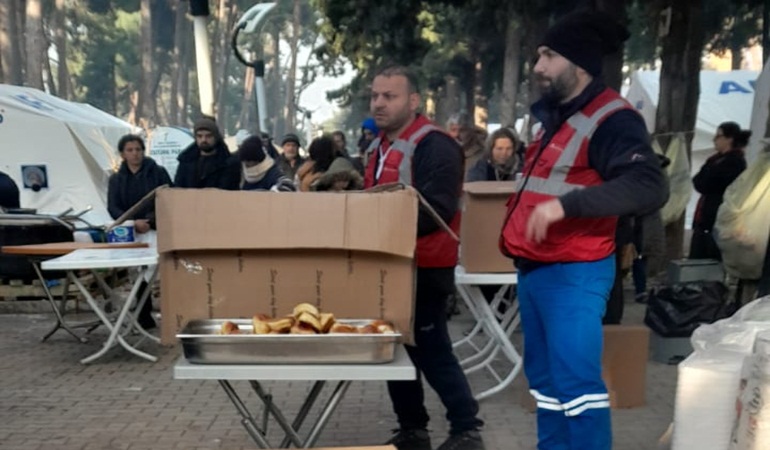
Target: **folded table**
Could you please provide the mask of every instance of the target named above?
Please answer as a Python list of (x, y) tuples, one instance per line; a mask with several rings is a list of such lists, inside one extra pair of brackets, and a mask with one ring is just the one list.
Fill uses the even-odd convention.
[[(253, 365), (190, 364), (185, 358), (180, 358), (175, 365), (173, 371), (174, 378), (178, 380), (217, 380), (241, 416), (243, 425), (256, 444), (261, 448), (275, 448), (267, 441), (264, 426), (260, 427), (257, 421), (231, 384), (231, 380), (246, 380), (264, 405), (266, 418), (268, 414), (274, 418), (286, 435), (278, 448), (288, 448), (292, 446), (299, 448), (312, 448), (353, 381), (379, 381), (412, 380), (416, 379), (416, 370), (402, 346), (396, 349), (394, 362), (382, 364)], [(260, 382), (269, 380), (276, 381), (314, 381), (313, 385), (294, 419), (291, 423), (284, 414), (272, 400), (272, 395), (268, 394)], [(331, 381), (335, 382), (331, 396), (322, 407), (309, 432), (304, 438), (299, 434), (301, 427), (326, 383)]]

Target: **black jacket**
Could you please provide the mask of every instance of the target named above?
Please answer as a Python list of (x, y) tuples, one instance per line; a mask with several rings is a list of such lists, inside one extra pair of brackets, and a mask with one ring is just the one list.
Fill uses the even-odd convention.
[(277, 164), (274, 164), (265, 174), (265, 175), (259, 182), (251, 183), (244, 181), (241, 187), (242, 190), (248, 190), (269, 191), (274, 187), (279, 188), (282, 186), (293, 186), (292, 180), (285, 176)]
[(515, 170), (513, 169), (507, 172), (497, 170), (495, 166), (490, 162), (488, 158), (482, 158), (477, 161), (468, 171), (466, 175), (466, 182), (485, 181), (510, 181), (515, 180)]
[[(149, 157), (145, 157), (139, 170), (135, 174), (130, 171), (125, 161), (121, 165), (118, 171), (110, 176), (108, 191), (108, 210), (112, 218), (116, 219), (148, 193), (159, 186), (166, 185), (171, 185), (171, 180), (166, 170)], [(150, 226), (155, 227), (154, 199), (130, 217), (129, 220), (144, 219), (150, 220)]]
[(296, 158), (295, 165), (292, 167), (288, 159), (281, 153), (276, 160), (279, 167), (283, 174), (293, 180), (295, 179), (297, 170), (305, 163), (305, 159), (298, 155)]
[[(460, 146), (453, 138), (441, 132), (434, 131), (427, 134), (418, 144), (414, 152), (412, 163), (413, 186), (426, 200), (446, 223), (450, 223), (458, 210), (463, 178), (463, 169), (464, 155)], [(424, 208), (420, 208), (418, 216), (418, 237), (427, 235), (438, 230), (439, 226), (436, 222)]]
[(693, 186), (701, 195), (693, 222), (693, 228), (698, 228), (709, 231), (713, 228), (719, 207), (722, 203), (725, 190), (746, 168), (746, 163), (743, 151), (735, 149), (722, 154), (715, 154), (707, 160), (693, 179)]
[(193, 143), (178, 156), (179, 163), (174, 181), (175, 187), (190, 188), (216, 188), (228, 190), (239, 190), (241, 165), (237, 158), (230, 153), (225, 143), (220, 141), (215, 147), (215, 154), (202, 158), (197, 144)]
[(16, 208), (20, 208), (20, 192), (17, 185), (10, 176), (3, 172), (0, 172), (0, 207), (7, 209)]

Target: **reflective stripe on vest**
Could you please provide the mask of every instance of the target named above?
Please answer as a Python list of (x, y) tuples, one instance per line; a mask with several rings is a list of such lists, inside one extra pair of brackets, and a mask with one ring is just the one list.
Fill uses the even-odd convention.
[[(389, 150), (383, 155), (378, 154), (374, 173), (375, 179), (375, 184), (396, 182), (397, 181), (406, 185), (412, 185), (412, 158), (417, 145), (421, 139), (431, 131), (439, 130), (438, 127), (432, 124), (425, 124), (413, 133), (408, 140), (398, 139), (391, 143)], [(388, 179), (382, 180), (382, 174), (386, 173), (386, 169), (396, 169), (388, 166), (389, 159), (396, 156), (391, 154), (392, 150), (401, 153), (403, 157), (397, 169), (398, 175), (398, 179)], [(382, 138), (377, 137), (370, 147), (373, 157), (374, 152), (378, 152), (382, 142)], [(383, 168), (379, 169), (380, 165)], [(377, 176), (379, 171), (379, 177)]]
[(524, 190), (549, 196), (560, 197), (572, 191), (585, 188), (586, 186), (569, 183), (565, 181), (580, 151), (581, 145), (585, 139), (590, 139), (601, 121), (610, 114), (626, 107), (626, 101), (619, 99), (610, 102), (600, 108), (589, 117), (579, 111), (566, 121), (575, 131), (563, 150), (547, 178), (532, 175), (527, 182)]

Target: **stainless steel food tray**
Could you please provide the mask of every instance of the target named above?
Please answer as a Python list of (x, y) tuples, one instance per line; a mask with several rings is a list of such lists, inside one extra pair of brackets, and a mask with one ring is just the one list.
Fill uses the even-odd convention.
[[(375, 364), (391, 362), (394, 358), (396, 344), (400, 337), (400, 333), (388, 334), (355, 334), (339, 333), (316, 335), (285, 334), (277, 335), (258, 335), (252, 334), (253, 327), (250, 319), (206, 319), (190, 321), (176, 336), (182, 343), (185, 356), (189, 362), (200, 364), (366, 364)], [(228, 320), (237, 324), (243, 334), (231, 335), (219, 335), (222, 323)], [(339, 320), (337, 322), (357, 326), (369, 324), (372, 320)]]

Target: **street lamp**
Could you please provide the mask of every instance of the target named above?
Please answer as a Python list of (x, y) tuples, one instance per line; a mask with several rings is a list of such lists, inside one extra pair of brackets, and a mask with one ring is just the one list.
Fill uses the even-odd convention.
[(238, 47), (238, 37), (241, 32), (252, 34), (259, 34), (265, 22), (266, 15), (276, 6), (276, 3), (259, 3), (247, 10), (237, 23), (233, 32), (231, 44), (234, 53), (237, 59), (243, 64), (254, 69), (255, 83), (255, 94), (258, 116), (258, 127), (260, 132), (267, 132), (267, 112), (264, 80), (265, 66), (261, 51), (256, 52), (258, 56), (256, 60), (247, 60)]

